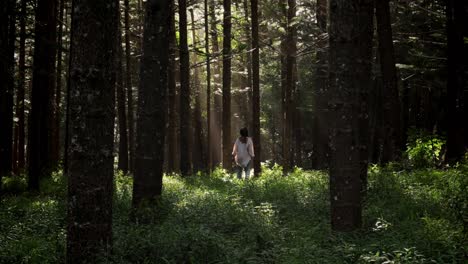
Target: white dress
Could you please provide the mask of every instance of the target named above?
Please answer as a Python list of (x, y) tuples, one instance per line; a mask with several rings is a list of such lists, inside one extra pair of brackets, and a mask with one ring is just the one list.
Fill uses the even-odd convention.
[(252, 158), (255, 157), (254, 153), (253, 142), (252, 140), (249, 136), (246, 143), (242, 143), (240, 139), (238, 138), (235, 143), (233, 149), (232, 155), (234, 155), (236, 164), (244, 168), (248, 165)]

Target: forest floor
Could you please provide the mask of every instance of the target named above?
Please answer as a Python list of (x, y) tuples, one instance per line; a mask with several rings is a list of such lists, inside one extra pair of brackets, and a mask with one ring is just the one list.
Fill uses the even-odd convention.
[[(201, 175), (185, 179), (174, 176), (165, 177), (163, 196), (153, 224), (131, 224), (128, 219), (131, 202), (132, 179), (122, 175), (116, 175), (116, 189), (114, 205), (114, 248), (111, 263), (361, 263), (462, 263), (467, 257), (466, 211), (468, 166), (441, 170), (430, 169), (408, 170), (396, 166), (384, 168), (375, 166), (370, 168), (368, 190), (364, 212), (364, 226), (361, 231), (345, 234), (331, 232), (329, 221), (328, 182), (326, 173), (297, 170), (287, 177), (282, 177), (280, 167), (266, 168), (260, 178), (247, 181), (240, 181), (220, 170), (209, 176)], [(59, 172), (42, 183), (42, 192), (39, 196), (26, 193), (6, 195), (0, 206), (0, 263), (63, 263), (65, 258), (66, 194), (66, 184)], [(24, 179), (5, 179), (5, 187), (12, 192), (24, 188)]]

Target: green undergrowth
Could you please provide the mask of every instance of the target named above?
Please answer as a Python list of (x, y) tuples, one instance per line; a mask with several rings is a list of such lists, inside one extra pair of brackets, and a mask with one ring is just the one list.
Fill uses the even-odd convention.
[[(164, 180), (164, 190), (152, 224), (132, 224), (128, 219), (131, 203), (132, 178), (120, 174), (116, 175), (116, 191), (114, 200), (114, 248), (111, 263), (462, 263), (466, 259), (467, 183), (468, 168), (463, 166), (443, 170), (425, 169), (409, 171), (393, 167), (370, 167), (368, 192), (365, 202), (363, 229), (347, 234), (331, 232), (329, 222), (328, 181), (327, 175), (321, 172), (296, 170), (287, 177), (283, 177), (279, 166), (271, 168), (265, 168), (262, 177), (247, 181), (241, 181), (219, 169), (210, 175), (200, 175), (184, 179), (177, 176), (167, 176)], [(38, 195), (16, 192), (4, 197), (0, 207), (0, 263), (63, 263), (65, 256), (66, 196), (64, 179), (57, 173), (42, 183), (43, 193)], [(20, 191), (22, 179), (6, 179), (10, 185)]]

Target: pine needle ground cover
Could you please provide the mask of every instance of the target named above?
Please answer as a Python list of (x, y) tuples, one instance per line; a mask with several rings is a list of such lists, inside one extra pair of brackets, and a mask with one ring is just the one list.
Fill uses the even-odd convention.
[[(286, 178), (282, 176), (281, 167), (265, 168), (262, 177), (248, 181), (240, 181), (220, 170), (215, 171), (211, 176), (200, 175), (184, 179), (176, 176), (166, 176), (164, 183), (164, 193), (158, 205), (159, 209), (146, 212), (153, 221), (149, 224), (133, 223), (129, 221), (131, 202), (132, 179), (126, 176), (116, 175), (114, 211), (114, 247), (110, 263), (463, 263), (467, 256), (467, 168), (462, 166), (444, 170), (426, 169), (410, 171), (396, 167), (372, 167), (369, 174), (368, 191), (365, 203), (364, 226), (361, 231), (345, 234), (331, 232), (329, 222), (328, 183), (327, 175), (321, 172), (296, 170)], [(12, 194), (3, 198), (0, 207), (0, 263), (63, 263), (65, 259), (66, 198), (64, 178), (58, 173), (42, 183), (44, 192), (40, 195)], [(6, 178), (3, 185), (13, 192), (20, 192), (25, 185), (20, 178), (14, 179)]]

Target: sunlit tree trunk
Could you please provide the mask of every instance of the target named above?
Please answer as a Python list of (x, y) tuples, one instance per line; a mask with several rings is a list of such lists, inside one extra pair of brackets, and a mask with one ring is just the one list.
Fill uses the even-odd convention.
[(218, 39), (217, 22), (216, 15), (215, 15), (217, 7), (215, 0), (210, 0), (209, 4), (211, 9), (210, 16), (212, 48), (212, 55), (217, 57), (216, 61), (213, 63), (214, 81), (214, 90), (213, 92), (214, 102), (212, 124), (212, 142), (213, 148), (212, 152), (213, 162), (212, 161), (213, 166), (219, 166), (222, 160), (222, 116), (222, 99), (220, 71), (220, 67), (221, 67), (219, 58), (220, 56), (220, 51)]
[(213, 156), (211, 132), (212, 127), (211, 98), (211, 62), (210, 43), (209, 20), (209, 16), (210, 12), (208, 2), (208, 0), (204, 0), (204, 5), (205, 39), (206, 66), (207, 96), (206, 100), (207, 118), (207, 167), (210, 172), (212, 169), (212, 156)]
[(252, 106), (253, 124), (253, 139), (256, 158), (255, 156), (254, 161), (254, 172), (257, 177), (261, 171), (260, 160), (261, 162), (261, 151), (260, 118), (260, 73), (259, 71), (260, 67), (259, 63), (260, 59), (259, 52), (260, 47), (259, 44), (259, 21), (258, 4), (258, 0), (251, 0), (252, 31), (252, 80), (253, 102)]
[(109, 256), (112, 244), (112, 211), (113, 177), (113, 152), (115, 105), (115, 88), (118, 24), (118, 0), (110, 0), (92, 1), (88, 0), (74, 0), (72, 10), (72, 31), (70, 63), (69, 131), (70, 137), (68, 175), (68, 196), (67, 263), (98, 263), (97, 255)]
[(188, 45), (187, 14), (187, 4), (186, 0), (179, 0), (179, 37), (180, 44), (179, 48), (180, 56), (180, 111), (180, 168), (182, 176), (190, 176), (192, 169), (192, 152), (191, 139), (192, 135), (191, 114), (191, 110), (190, 103), (191, 99), (190, 82), (190, 63)]
[(34, 57), (32, 90), (31, 101), (31, 108), (28, 147), (29, 163), (28, 174), (29, 172), (28, 185), (29, 190), (39, 190), (39, 180), (41, 176), (49, 174), (51, 169), (50, 144), (51, 117), (53, 114), (52, 103), (56, 79), (55, 74), (56, 44), (57, 40), (56, 35), (56, 14), (55, 16), (57, 0), (39, 0), (37, 4), (36, 12)]
[(367, 137), (368, 123), (367, 99), (371, 81), (372, 40), (373, 32), (373, 0), (329, 0), (329, 7), (330, 17), (329, 34), (330, 51), (329, 58), (329, 67), (330, 119), (330, 132), (331, 136), (330, 153), (330, 182), (331, 222), (333, 230), (340, 231), (350, 231), (359, 228), (362, 223), (361, 217), (362, 213), (362, 197), (367, 177), (367, 154), (368, 141)]
[(223, 94), (223, 126), (222, 130), (223, 144), (223, 167), (228, 170), (230, 170), (232, 165), (232, 160), (231, 153), (232, 149), (231, 128), (231, 47), (232, 30), (231, 13), (231, 0), (224, 0), (223, 3), (224, 8), (223, 27), (223, 86), (222, 90)]

